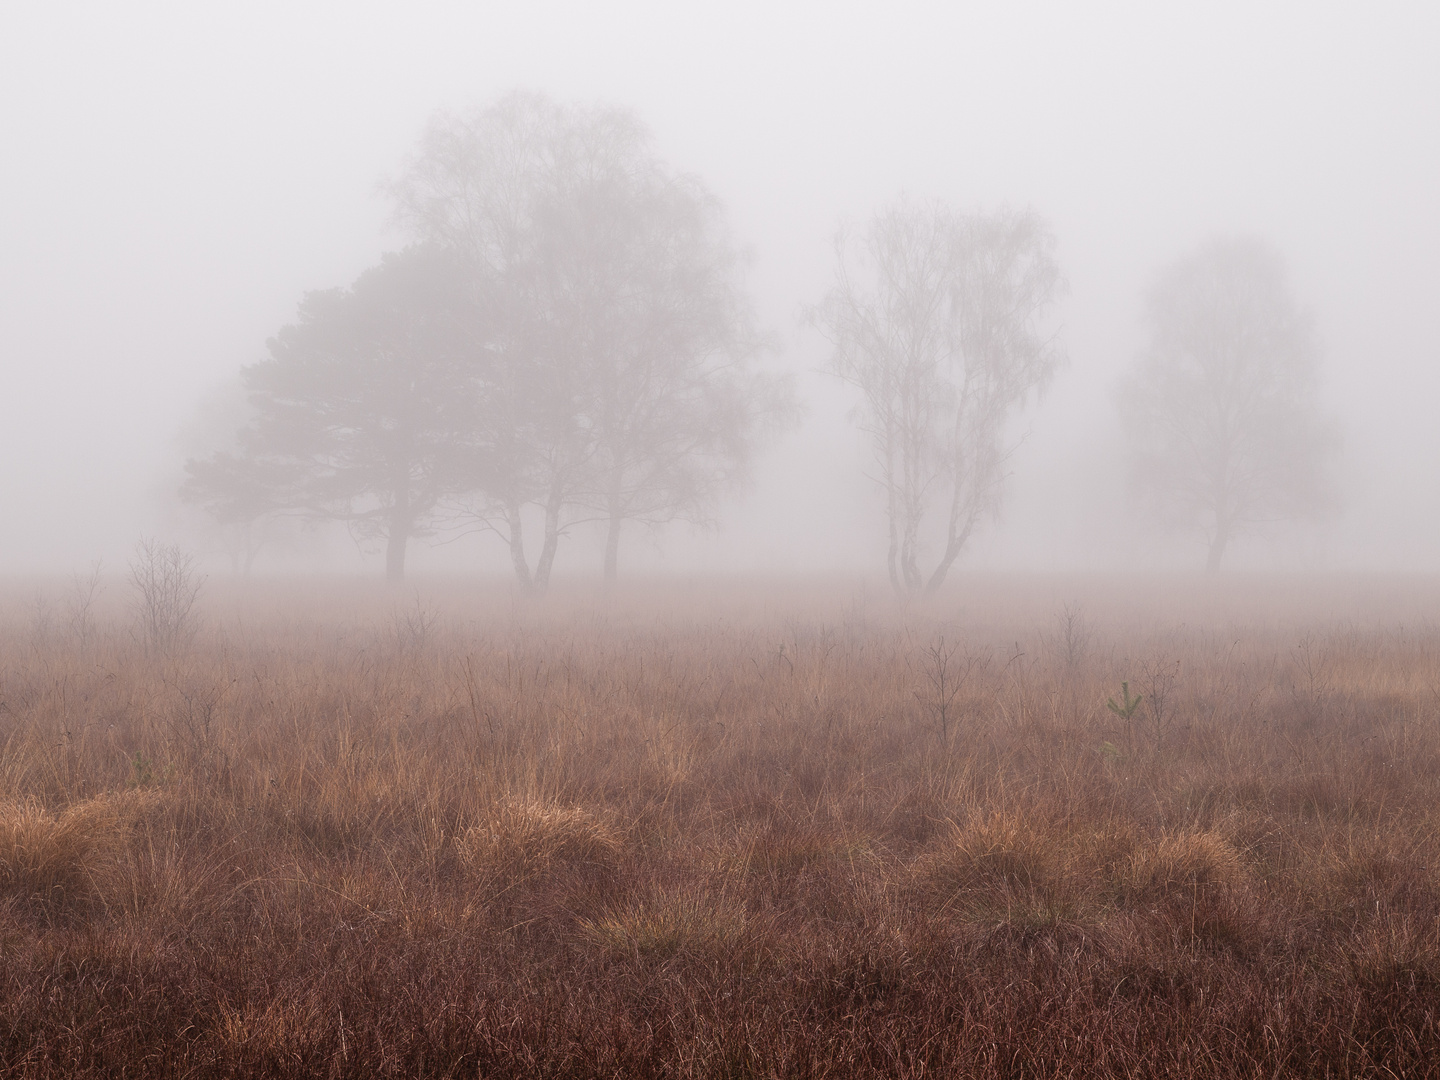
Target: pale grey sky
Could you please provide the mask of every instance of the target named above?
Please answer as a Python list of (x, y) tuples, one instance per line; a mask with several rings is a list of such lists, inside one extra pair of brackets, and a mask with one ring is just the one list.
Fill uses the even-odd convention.
[[(257, 358), (305, 290), (345, 284), (387, 248), (400, 245), (376, 186), (399, 167), (432, 110), (482, 104), (515, 87), (632, 107), (654, 130), (661, 153), (714, 188), (754, 256), (750, 287), (809, 403), (807, 422), (766, 457), (758, 487), (726, 509), (719, 536), (671, 535), (659, 565), (677, 569), (868, 567), (884, 540), (878, 500), (857, 472), (864, 450), (846, 422), (848, 394), (821, 375), (825, 346), (796, 319), (829, 285), (831, 233), (902, 191), (967, 206), (1030, 206), (1051, 219), (1072, 290), (1059, 315), (1070, 363), (1042, 404), (1024, 417), (1004, 519), (978, 540), (968, 564), (1037, 567), (1118, 566), (1179, 557), (1126, 525), (1109, 388), (1140, 345), (1140, 292), (1152, 271), (1216, 232), (1259, 233), (1281, 250), (1325, 340), (1326, 399), (1345, 421), (1348, 514), (1323, 530), (1287, 530), (1236, 551), (1255, 565), (1440, 569), (1440, 354), (1435, 327), (1440, 278), (1440, 11), (1435, 4), (1247, 3), (943, 3), (79, 4), (7, 5), (0, 54), (0, 569), (66, 571), (98, 557), (121, 561), (139, 533), (166, 527), (155, 492), (174, 465), (174, 439), (205, 394)], [(416, 553), (415, 569), (488, 560), (479, 544)], [(556, 569), (591, 572), (595, 546), (581, 537)]]

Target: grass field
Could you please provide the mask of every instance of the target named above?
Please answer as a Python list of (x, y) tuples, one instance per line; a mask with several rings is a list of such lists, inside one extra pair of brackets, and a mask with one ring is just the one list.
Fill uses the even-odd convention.
[(581, 592), (524, 603), (503, 588), (433, 583), (399, 594), (356, 583), (209, 586), (194, 636), (147, 649), (118, 580), (90, 610), (56, 586), (11, 585), (0, 599), (0, 1072), (7, 1076), (462, 1076), (669, 1077), (1058, 1076), (1440, 1076), (1440, 628), (1440, 582), (1400, 579), (1181, 581), (959, 579), (944, 600), (907, 610), (854, 583), (653, 584), (609, 599)]

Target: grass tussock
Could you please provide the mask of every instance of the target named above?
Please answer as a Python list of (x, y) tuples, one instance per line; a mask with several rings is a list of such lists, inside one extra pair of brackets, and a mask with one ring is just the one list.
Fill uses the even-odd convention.
[(755, 942), (744, 907), (724, 897), (698, 891), (657, 891), (613, 909), (596, 918), (580, 921), (580, 931), (586, 943), (609, 959), (656, 963), (681, 958), (700, 962), (733, 961), (753, 948)]
[(70, 913), (114, 897), (123, 888), (124, 856), (137, 824), (160, 808), (165, 796), (158, 791), (129, 791), (103, 794), (71, 804), (57, 812), (46, 808), (33, 798), (17, 798), (0, 807), (0, 894), (19, 901), (23, 906), (48, 914)]
[[(1436, 1077), (1440, 1060), (1440, 634), (1377, 610), (1363, 621), (1327, 615), (1345, 598), (1205, 591), (1184, 610), (1127, 611), (1100, 588), (1084, 603), (1040, 603), (1020, 584), (975, 583), (963, 603), (894, 611), (856, 597), (789, 603), (778, 592), (521, 604), (482, 594), (415, 600), (416, 615), (397, 618), (390, 598), (240, 595), (210, 610), (197, 634), (163, 653), (100, 617), (76, 636), (0, 607), (0, 1072), (7, 1076), (1128, 1077)], [(942, 702), (929, 667), (964, 662), (964, 686)]]
[(610, 820), (582, 808), (534, 799), (503, 799), (460, 835), (457, 846), (462, 864), (478, 879), (507, 886), (522, 882), (547, 879), (558, 873), (591, 870), (605, 872), (616, 869), (624, 849), (623, 834)]
[(1239, 851), (1215, 829), (1168, 833), (1137, 848), (1133, 854), (1125, 876), (1128, 888), (1140, 899), (1167, 898), (1177, 895), (1189, 896), (1203, 890), (1234, 885), (1242, 880), (1245, 869)]
[(919, 861), (917, 868), (921, 877), (934, 886), (948, 893), (992, 893), (1036, 890), (1054, 882), (1060, 867), (1060, 854), (1038, 825), (1023, 814), (1003, 811), (977, 817), (963, 824), (949, 821), (934, 849)]

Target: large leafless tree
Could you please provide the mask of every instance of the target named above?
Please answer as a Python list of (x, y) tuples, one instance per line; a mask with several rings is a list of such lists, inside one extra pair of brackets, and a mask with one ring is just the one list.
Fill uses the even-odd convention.
[(675, 519), (705, 522), (718, 494), (744, 477), (760, 435), (789, 412), (788, 385), (756, 371), (750, 362), (759, 344), (746, 302), (736, 286), (738, 255), (728, 240), (718, 203), (692, 178), (675, 176), (644, 159), (636, 162), (627, 184), (580, 208), (571, 231), (591, 282), (576, 361), (589, 385), (583, 407), (595, 451), (588, 492), (580, 501), (606, 523), (605, 579), (616, 579), (621, 530), (625, 522), (659, 525)]
[[(998, 507), (1004, 473), (1006, 424), (1017, 407), (1049, 381), (1061, 358), (1042, 322), (1062, 286), (1050, 231), (1035, 214), (1014, 212), (960, 214), (940, 204), (901, 200), (876, 214), (862, 235), (837, 239), (837, 283), (812, 316), (834, 344), (833, 370), (861, 391), (860, 421), (872, 440), (879, 481), (885, 493), (889, 531), (888, 571), (893, 588), (901, 595), (936, 591), (982, 519)], [(927, 571), (921, 564), (928, 540), (938, 534), (940, 553)], [(943, 520), (934, 528), (932, 511), (938, 507)]]
[(1164, 524), (1200, 528), (1208, 538), (1207, 571), (1216, 572), (1232, 539), (1246, 528), (1262, 522), (1315, 516), (1335, 504), (1331, 466), (1340, 441), (1337, 424), (1323, 415), (1318, 403), (1317, 348), (1311, 321), (1291, 295), (1280, 257), (1266, 245), (1253, 239), (1216, 239), (1158, 273), (1147, 298), (1148, 345), (1119, 390), (1121, 420), (1129, 440), (1131, 476), (1134, 487)]
[[(785, 388), (751, 368), (758, 338), (737, 281), (738, 261), (717, 202), (697, 180), (671, 172), (656, 158), (644, 128), (625, 110), (562, 106), (538, 94), (516, 94), (468, 115), (440, 115), (429, 127), (419, 152), (392, 188), (402, 220), (421, 236), (455, 251), (467, 262), (483, 324), (467, 360), (470, 395), (478, 415), (467, 456), (475, 481), (467, 512), (507, 541), (518, 580), (537, 591), (547, 587), (560, 536), (577, 522), (598, 517), (607, 522), (606, 576), (614, 578), (622, 523), (702, 518), (718, 490), (740, 476), (765, 422), (783, 412)], [(541, 546), (532, 566), (524, 534), (527, 517), (542, 524)]]

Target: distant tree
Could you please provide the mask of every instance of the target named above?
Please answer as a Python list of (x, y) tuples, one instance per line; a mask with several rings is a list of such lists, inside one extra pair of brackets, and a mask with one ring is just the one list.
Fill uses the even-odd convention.
[[(888, 567), (891, 584), (899, 595), (937, 591), (980, 521), (998, 508), (1006, 461), (1005, 426), (1014, 410), (1049, 381), (1061, 358), (1040, 322), (1063, 286), (1053, 255), (1054, 238), (1040, 218), (1028, 213), (958, 214), (939, 204), (902, 200), (879, 212), (857, 242), (842, 235), (837, 241), (837, 284), (811, 316), (834, 344), (833, 371), (862, 391), (861, 425), (871, 436), (880, 483), (886, 496), (889, 537)], [(941, 555), (927, 574), (920, 566), (927, 514), (938, 499), (944, 507)]]
[(1148, 345), (1119, 390), (1121, 420), (1128, 437), (1132, 484), (1158, 518), (1167, 524), (1202, 528), (1208, 537), (1207, 571), (1215, 573), (1231, 540), (1246, 527), (1262, 522), (1315, 516), (1335, 504), (1331, 465), (1339, 444), (1338, 425), (1321, 414), (1317, 398), (1317, 349), (1311, 321), (1291, 297), (1281, 260), (1268, 246), (1251, 239), (1216, 239), (1158, 274), (1147, 298)]
[(229, 558), (233, 573), (248, 576), (261, 549), (295, 543), (301, 522), (274, 503), (269, 488), (260, 477), (243, 469), (235, 457), (240, 451), (238, 435), (248, 427), (255, 413), (238, 374), (202, 399), (188, 423), (177, 433), (176, 444), (189, 468), (182, 468), (183, 484), (177, 478), (169, 487), (169, 495), (178, 487), (181, 500), (191, 510), (177, 523), (209, 550), (219, 550)]
[(308, 293), (300, 304), (299, 319), (269, 341), (270, 359), (245, 368), (241, 374), (255, 413), (238, 437), (240, 449), (189, 462), (182, 497), (203, 504), (220, 520), (248, 521), (280, 511), (346, 522), (359, 538), (385, 541), (387, 578), (403, 578), (407, 542), (428, 531), (437, 502), (453, 485), (451, 446), (466, 417), (462, 416), (455, 354), (471, 309), (455, 261), (439, 249), (416, 247), (385, 257), (380, 265), (362, 274), (351, 288)]
[[(751, 370), (758, 339), (737, 281), (738, 262), (718, 205), (697, 180), (672, 173), (655, 157), (646, 131), (628, 111), (565, 107), (536, 94), (513, 94), (491, 107), (463, 116), (441, 115), (432, 122), (419, 153), (393, 188), (401, 218), (426, 240), (444, 245), (466, 261), (479, 306), (489, 314), (485, 337), (472, 343), (468, 356), (470, 398), (479, 417), (469, 448), (474, 492), (467, 509), (475, 521), (505, 538), (520, 583), (537, 591), (547, 587), (560, 536), (579, 521), (599, 517), (607, 522), (606, 578), (615, 578), (622, 523), (702, 519), (718, 491), (741, 476), (759, 433), (787, 407), (786, 387)], [(524, 537), (526, 507), (539, 508), (543, 541), (532, 568)]]
[(167, 654), (190, 643), (199, 627), (198, 615), (195, 606), (205, 579), (198, 574), (193, 557), (178, 546), (164, 544), (152, 538), (142, 538), (137, 545), (130, 566), (130, 582), (136, 594), (135, 611), (138, 635), (149, 651)]
[(591, 295), (580, 320), (583, 331), (575, 356), (588, 385), (581, 408), (593, 439), (593, 466), (582, 502), (606, 521), (605, 579), (615, 581), (621, 532), (624, 521), (656, 525), (677, 519), (703, 522), (719, 493), (742, 479), (761, 434), (790, 415), (789, 384), (755, 371), (749, 364), (760, 344), (747, 305), (736, 284), (738, 258), (726, 235), (719, 205), (695, 179), (670, 175), (655, 162), (642, 157), (632, 162), (626, 186), (607, 189), (578, 207), (570, 232), (581, 275), (591, 276)]
[(281, 526), (288, 508), (277, 496), (277, 489), (266, 482), (266, 470), (257, 461), (238, 457), (234, 451), (216, 451), (206, 458), (190, 459), (186, 464), (187, 477), (179, 489), (182, 501), (198, 505), (209, 522), (215, 538), (230, 560), (233, 572), (246, 576), (250, 574), (255, 558), (266, 545), (289, 535)]

